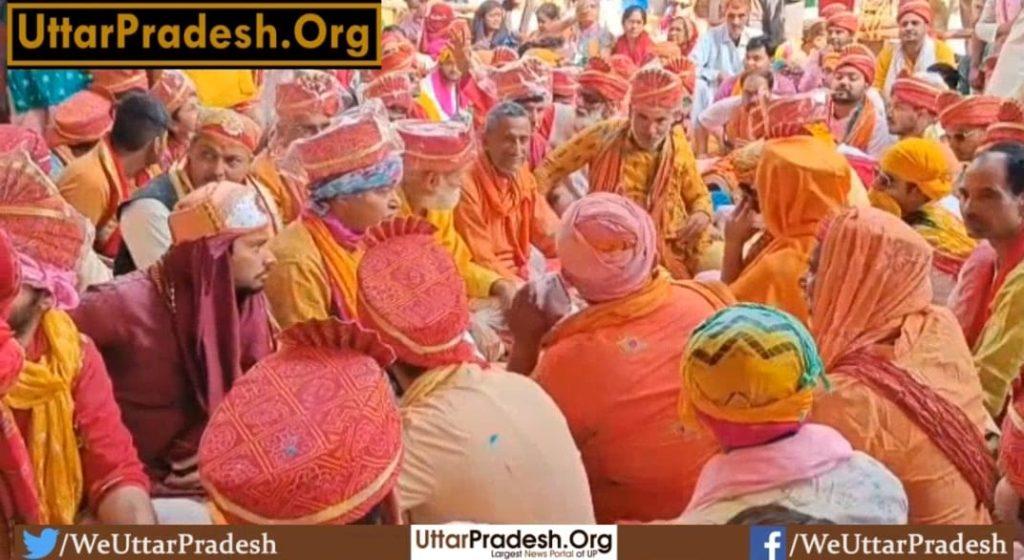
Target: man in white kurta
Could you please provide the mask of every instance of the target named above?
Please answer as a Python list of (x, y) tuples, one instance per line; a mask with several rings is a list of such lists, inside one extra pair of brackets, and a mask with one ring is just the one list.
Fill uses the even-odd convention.
[(725, 7), (725, 22), (711, 29), (699, 39), (690, 56), (697, 65), (698, 77), (693, 103), (692, 113), (695, 125), (699, 115), (712, 103), (715, 91), (724, 79), (738, 74), (744, 69), (744, 57), (747, 44), (751, 38), (760, 35), (760, 30), (749, 27), (750, 15), (750, 4), (741, 0), (730, 0)]

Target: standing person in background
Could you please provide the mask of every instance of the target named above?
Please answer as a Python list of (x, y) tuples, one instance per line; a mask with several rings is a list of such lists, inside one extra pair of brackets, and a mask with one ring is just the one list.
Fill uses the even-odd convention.
[(419, 40), (418, 47), (421, 52), (436, 60), (447, 45), (449, 33), (456, 19), (455, 13), (452, 7), (443, 0), (430, 4)]
[(905, 72), (912, 74), (926, 71), (932, 65), (940, 62), (956, 67), (955, 53), (946, 42), (932, 36), (933, 12), (927, 0), (908, 0), (901, 3), (897, 19), (899, 27), (899, 41), (887, 43), (878, 55), (875, 76), (873, 83), (876, 88), (888, 96), (895, 80)]
[(622, 16), (623, 34), (616, 42), (612, 51), (612, 55), (623, 55), (629, 57), (639, 68), (654, 58), (653, 47), (653, 41), (645, 28), (647, 24), (647, 12), (639, 6), (631, 6), (624, 11)]
[(761, 35), (759, 31), (750, 28), (750, 0), (727, 0), (725, 7), (725, 16), (726, 22), (711, 29), (700, 38), (691, 55), (697, 66), (698, 78), (692, 113), (695, 118), (712, 103), (716, 91), (727, 78), (738, 75), (744, 69), (744, 54), (751, 38)]
[(576, 4), (576, 24), (572, 34), (572, 41), (575, 46), (577, 64), (584, 65), (592, 58), (600, 56), (609, 56), (615, 40), (614, 36), (600, 23), (600, 6), (598, 0), (578, 0)]

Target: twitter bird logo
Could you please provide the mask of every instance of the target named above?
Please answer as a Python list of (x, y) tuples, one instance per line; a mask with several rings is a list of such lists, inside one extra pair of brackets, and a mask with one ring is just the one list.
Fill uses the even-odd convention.
[(47, 528), (42, 530), (38, 536), (33, 535), (26, 530), (23, 530), (23, 542), (28, 552), (23, 557), (27, 560), (38, 560), (46, 557), (52, 553), (57, 543), (57, 539), (60, 533), (57, 529)]

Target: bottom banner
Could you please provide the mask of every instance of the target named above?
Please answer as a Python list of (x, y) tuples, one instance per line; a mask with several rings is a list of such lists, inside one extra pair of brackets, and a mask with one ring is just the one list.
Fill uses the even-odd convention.
[[(447, 525), (385, 526), (65, 526), (59, 527), (17, 526), (13, 532), (15, 560), (148, 558), (317, 560), (322, 559), (389, 560), (578, 559), (609, 560), (759, 560), (863, 559), (882, 560), (957, 559), (1010, 560), (1013, 556), (1013, 529), (1009, 527), (891, 526), (565, 526), (531, 525), (515, 526), (454, 524)], [(0, 557), (8, 558), (8, 550), (0, 550)]]

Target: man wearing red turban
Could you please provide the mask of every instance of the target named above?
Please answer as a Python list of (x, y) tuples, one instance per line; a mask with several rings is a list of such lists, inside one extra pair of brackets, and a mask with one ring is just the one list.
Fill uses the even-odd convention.
[(997, 121), (1002, 102), (1002, 98), (986, 95), (976, 95), (963, 97), (951, 92), (942, 95), (939, 100), (940, 111), (939, 120), (946, 133), (949, 144), (961, 162), (969, 162), (973, 160), (982, 140), (987, 126)]
[(574, 171), (588, 166), (590, 192), (615, 192), (631, 199), (653, 215), (658, 232), (662, 262), (678, 278), (688, 278), (703, 268), (701, 261), (710, 247), (711, 196), (700, 179), (693, 153), (682, 126), (676, 125), (685, 93), (679, 76), (662, 68), (650, 67), (639, 71), (631, 81), (630, 113), (628, 119), (614, 118), (591, 127), (551, 153), (536, 171), (537, 180), (542, 192), (547, 192)]
[(829, 117), (829, 125), (837, 142), (848, 145), (875, 158), (879, 158), (883, 152), (892, 142), (884, 112), (869, 96), (869, 90), (875, 77), (875, 60), (870, 50), (862, 45), (856, 44), (846, 48), (833, 75), (831, 100), (832, 105)]
[(889, 102), (888, 113), (890, 131), (901, 138), (914, 137), (926, 137), (930, 134), (934, 140), (939, 140), (933, 128), (938, 119), (939, 106), (938, 101), (941, 94), (947, 90), (944, 83), (925, 77), (901, 77), (893, 83)]
[(900, 5), (897, 20), (899, 28), (899, 43), (887, 43), (878, 56), (876, 73), (873, 82), (875, 87), (888, 94), (896, 79), (905, 73), (912, 75), (925, 72), (934, 64), (941, 63), (956, 67), (955, 54), (948, 44), (932, 35), (933, 13), (928, 0), (903, 0)]

